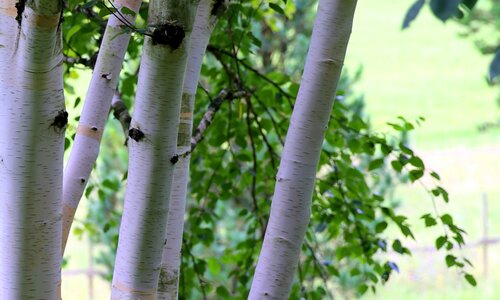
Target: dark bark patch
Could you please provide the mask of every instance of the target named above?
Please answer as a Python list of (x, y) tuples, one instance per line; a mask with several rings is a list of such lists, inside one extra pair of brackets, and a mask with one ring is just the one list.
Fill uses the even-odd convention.
[(105, 74), (101, 74), (101, 77), (107, 80), (111, 80), (112, 75), (109, 73), (103, 73)]
[(174, 50), (179, 48), (183, 41), (185, 37), (185, 31), (183, 27), (178, 24), (172, 22), (168, 22), (161, 25), (156, 26), (153, 31), (152, 34), (153, 45), (159, 44), (164, 45), (168, 45)]
[(55, 120), (50, 124), (50, 127), (54, 127), (56, 131), (56, 132), (60, 132), (65, 129), (66, 126), (68, 122), (68, 114), (66, 110), (61, 110), (57, 112), (57, 116), (53, 119)]
[(170, 161), (172, 164), (176, 164), (179, 160), (179, 154), (178, 156), (177, 154), (173, 156), (170, 160)]
[(17, 10), (16, 21), (18, 22), (19, 26), (21, 26), (22, 18), (22, 14), (24, 11), (26, 3), (27, 0), (18, 0), (20, 1), (16, 2), (15, 6)]
[(131, 128), (129, 131), (129, 137), (134, 140), (134, 141), (139, 142), (143, 139), (144, 139), (145, 135), (140, 129), (136, 128)]

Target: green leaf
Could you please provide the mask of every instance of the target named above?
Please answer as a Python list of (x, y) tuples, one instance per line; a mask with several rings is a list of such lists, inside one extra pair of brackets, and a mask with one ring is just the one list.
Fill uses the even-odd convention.
[(404, 128), (401, 126), (397, 124), (393, 123), (387, 122), (387, 124), (395, 129), (395, 130), (400, 131), (404, 131)]
[(392, 168), (398, 172), (401, 172), (403, 167), (401, 163), (397, 160), (395, 160), (391, 162), (391, 166), (394, 167)]
[(472, 275), (468, 273), (467, 272), (464, 276), (464, 277), (470, 285), (475, 287), (476, 285), (477, 287), (477, 283), (473, 275)]
[(208, 259), (208, 268), (212, 274), (216, 275), (220, 273), (221, 267), (219, 261), (212, 257)]
[(424, 219), (425, 225), (426, 227), (430, 227), (436, 225), (437, 223), (435, 219), (428, 214), (425, 215), (420, 218)]
[(398, 253), (403, 254), (404, 252), (403, 247), (401, 243), (397, 238), (393, 243), (392, 246), (393, 250)]
[(452, 255), (447, 255), (445, 258), (446, 264), (448, 267), (452, 267), (452, 266), (456, 265), (456, 257)]
[(453, 225), (453, 221), (452, 217), (448, 214), (444, 214), (446, 215), (441, 216), (441, 221), (442, 219), (443, 224), (449, 225)]
[(228, 299), (232, 296), (231, 295), (227, 289), (223, 286), (218, 286), (216, 290), (216, 293), (218, 297), (219, 295), (219, 299)]
[(108, 179), (105, 179), (102, 183), (103, 186), (109, 189), (114, 191), (118, 191), (119, 189), (119, 183), (115, 181), (112, 181)]
[(409, 163), (415, 167), (420, 169), (424, 169), (425, 167), (423, 162), (420, 158), (416, 156), (413, 156), (409, 159)]
[(358, 116), (354, 116), (352, 121), (351, 119), (351, 121), (348, 126), (355, 130), (359, 132), (360, 131), (367, 128), (367, 124)]
[(274, 3), (269, 3), (269, 7), (273, 10), (282, 15), (285, 15), (285, 12), (284, 11), (278, 4)]
[(466, 259), (468, 258), (463, 258), (463, 259), (469, 266), (474, 267), (470, 260)]
[(81, 100), (81, 98), (79, 97), (77, 97), (74, 104), (73, 108), (76, 108), (80, 102)]
[(116, 13), (116, 9), (112, 7), (103, 7), (105, 8), (101, 8), (98, 14), (101, 18), (102, 18), (111, 14), (115, 14)]
[(424, 171), (421, 169), (416, 169), (409, 172), (409, 177), (412, 182), (414, 182), (419, 179), (424, 175)]
[(359, 286), (358, 289), (358, 293), (361, 295), (365, 294), (368, 289), (368, 285), (364, 284), (363, 284)]
[(79, 227), (75, 227), (73, 230), (73, 234), (77, 236), (81, 236), (83, 233), (83, 229)]
[(379, 158), (381, 159), (376, 159), (370, 162), (369, 165), (368, 170), (371, 171), (375, 169), (377, 169), (384, 165), (384, 158)]
[(446, 244), (446, 250), (451, 251), (449, 250), (453, 249), (453, 243), (448, 241)]
[(98, 4), (98, 1), (100, 0), (92, 0), (86, 3), (82, 6), (82, 9), (87, 10), (85, 9), (89, 9), (91, 8), (97, 4)]
[(475, 6), (477, 4), (478, 0), (463, 0), (462, 3), (462, 4), (470, 10), (472, 10)]
[(430, 173), (431, 176), (438, 180), (440, 180), (440, 178), (439, 174), (433, 171)]
[(439, 197), (437, 196), (442, 195), (443, 200), (447, 203), (448, 201), (449, 203), (449, 197), (447, 191), (442, 188), (443, 187), (437, 186), (436, 188), (431, 191), (434, 196)]
[(381, 149), (383, 154), (387, 156), (389, 154), (393, 151), (392, 146), (388, 145), (384, 143), (382, 144), (381, 145)]
[(408, 154), (406, 155), (412, 156), (414, 155), (413, 151), (408, 147), (402, 143), (401, 144), (400, 142), (399, 147), (403, 153)]
[(65, 137), (65, 141), (64, 150), (65, 151), (69, 148), (71, 144), (71, 140), (69, 138)]
[(441, 236), (436, 239), (435, 244), (437, 250), (441, 249), (443, 246), (447, 241), (447, 236)]
[(130, 16), (134, 17), (136, 16), (136, 12), (129, 8), (125, 6), (124, 5), (121, 9), (121, 13), (124, 14), (130, 15)]
[(491, 63), (490, 62), (489, 73), (489, 80), (492, 82), (499, 74), (500, 76), (500, 50), (498, 51), (497, 51)]
[(455, 17), (458, 11), (458, 7), (461, 1), (462, 0), (431, 0), (430, 2), (430, 6), (432, 11), (434, 15), (442, 21), (444, 22), (450, 18)]
[(381, 233), (382, 232), (387, 228), (388, 224), (387, 222), (383, 221), (379, 223), (378, 223), (375, 228), (375, 230), (377, 233)]
[(405, 29), (409, 27), (410, 23), (414, 20), (415, 20), (425, 3), (425, 0), (417, 0), (416, 2), (412, 4), (412, 5), (407, 12), (403, 22), (402, 29)]
[(253, 44), (259, 48), (261, 48), (262, 44), (261, 40), (256, 37), (255, 36), (252, 32), (248, 32), (247, 36), (251, 39), (252, 43)]

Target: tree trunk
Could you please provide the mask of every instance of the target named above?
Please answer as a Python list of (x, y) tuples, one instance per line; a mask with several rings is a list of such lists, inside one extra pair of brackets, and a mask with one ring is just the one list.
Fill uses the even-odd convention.
[(200, 0), (190, 40), (189, 53), (184, 82), (177, 145), (177, 152), (187, 154), (179, 158), (179, 162), (175, 165), (166, 232), (165, 245), (163, 250), (162, 263), (158, 288), (158, 299), (162, 300), (178, 298), (178, 287), (180, 272), (181, 254), (184, 219), (189, 174), (189, 170), (194, 104), (196, 92), (204, 55), (213, 29), (217, 20), (217, 11), (213, 10), (214, 0)]
[(327, 128), (336, 88), (340, 75), (351, 30), (356, 0), (320, 0), (308, 55), (299, 92), (292, 116), (278, 173), (268, 226), (248, 299), (288, 299), (295, 272), (299, 261), (301, 247), (310, 217), (312, 193), (323, 139)]
[[(111, 15), (108, 21), (88, 90), (76, 134), (74, 143), (64, 172), (63, 193), (63, 238), (62, 243), (64, 251), (76, 210), (84, 191), (90, 174), (99, 152), (100, 142), (120, 73), (121, 67), (130, 38), (130, 33), (124, 31), (122, 22), (115, 15)], [(125, 7), (137, 13), (141, 4), (141, 0), (115, 0), (114, 5), (118, 11)], [(130, 24), (134, 24), (135, 16), (124, 13), (120, 13)]]
[(0, 5), (0, 197), (0, 279), (0, 299), (60, 299), (61, 261), (62, 172), (63, 168), (64, 134), (67, 121), (67, 114), (65, 110), (63, 90), (61, 34), (59, 25), (62, 6), (60, 0), (40, 0), (16, 2), (12, 0), (3, 0)]
[(165, 241), (167, 219), (173, 172), (176, 161), (177, 139), (180, 107), (184, 75), (186, 66), (188, 44), (198, 1), (190, 0), (151, 0), (148, 23), (153, 29), (150, 36), (146, 36), (140, 69), (134, 113), (129, 132), (129, 168), (126, 193), (112, 286), (112, 299), (155, 299), (158, 283), (163, 248)]

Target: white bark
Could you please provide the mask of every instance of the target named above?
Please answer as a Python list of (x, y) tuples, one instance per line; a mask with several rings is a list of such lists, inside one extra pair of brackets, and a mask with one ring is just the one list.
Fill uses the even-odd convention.
[(336, 88), (340, 75), (351, 30), (356, 0), (320, 0), (312, 37), (301, 84), (292, 116), (278, 173), (268, 226), (248, 299), (288, 299), (295, 272), (299, 261), (301, 247), (310, 217), (312, 193), (322, 144), (329, 119)]
[(60, 286), (62, 194), (62, 179), (65, 125), (62, 71), (61, 33), (59, 29), (61, 2), (56, 0), (34, 1), (28, 3), (23, 11), (21, 27), (16, 20), (17, 11), (13, 0), (0, 0), (0, 134), (1, 138), (0, 153), (0, 299), (60, 299)]
[[(74, 143), (64, 172), (63, 195), (63, 238), (62, 242), (64, 251), (76, 210), (84, 191), (93, 166), (98, 156), (101, 139), (110, 106), (119, 77), (122, 64), (130, 38), (130, 33), (125, 33), (123, 29), (123, 23), (112, 14), (108, 21), (88, 90), (76, 134)], [(137, 13), (141, 4), (141, 0), (116, 0), (113, 5), (120, 11), (124, 6)], [(135, 21), (135, 17), (128, 14), (120, 13), (132, 25)]]
[[(111, 299), (155, 299), (157, 288), (162, 256), (174, 165), (171, 160), (176, 154), (179, 116), (183, 82), (186, 65), (188, 43), (196, 8), (196, 1), (174, 0), (154, 0), (150, 2), (149, 25), (163, 26), (168, 23), (183, 27), (186, 35), (179, 47), (155, 43), (150, 37), (146, 37), (140, 69), (135, 106), (131, 127), (136, 134), (129, 137), (129, 168), (124, 209), (120, 230), (120, 234), (112, 287)], [(144, 133), (144, 137), (137, 133)]]
[(200, 0), (190, 40), (188, 61), (184, 81), (177, 146), (177, 153), (189, 153), (184, 157), (180, 157), (178, 162), (175, 166), (168, 214), (167, 231), (163, 253), (157, 296), (159, 300), (178, 299), (178, 287), (180, 272), (181, 252), (185, 210), (189, 173), (192, 127), (193, 129), (193, 116), (195, 96), (204, 55), (213, 29), (218, 16), (211, 14), (214, 0)]

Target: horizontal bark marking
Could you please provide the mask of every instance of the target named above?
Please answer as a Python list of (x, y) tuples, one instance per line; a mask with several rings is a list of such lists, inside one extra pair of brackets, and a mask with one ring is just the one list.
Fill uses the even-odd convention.
[(15, 18), (17, 15), (17, 8), (13, 6), (9, 6), (7, 7), (0, 7), (0, 14), (3, 15), (9, 16)]
[(27, 21), (29, 25), (40, 28), (41, 29), (46, 29), (50, 30), (55, 28), (59, 25), (60, 19), (60, 14), (50, 15), (43, 15), (33, 14), (30, 18), (26, 18), (22, 21)]
[(113, 288), (126, 293), (131, 293), (138, 296), (143, 296), (146, 298), (139, 298), (142, 300), (152, 299), (151, 300), (155, 299), (156, 289), (143, 290), (139, 290), (131, 288), (130, 286), (124, 283), (118, 281), (114, 281), (113, 284)]
[(77, 134), (81, 135), (100, 141), (102, 137), (102, 133), (103, 131), (95, 127), (91, 127), (84, 125), (80, 123), (77, 128)]

